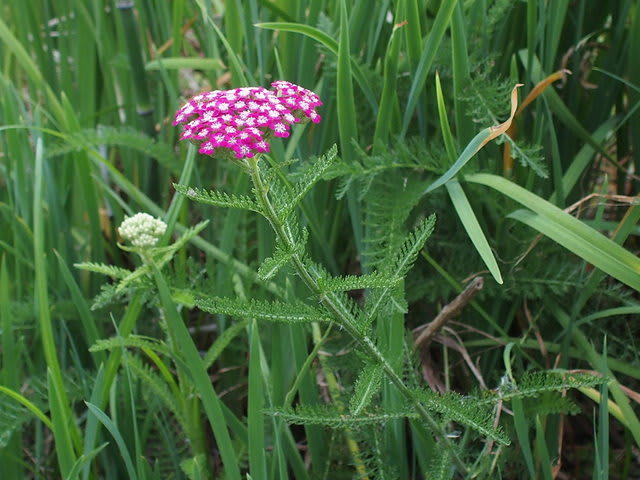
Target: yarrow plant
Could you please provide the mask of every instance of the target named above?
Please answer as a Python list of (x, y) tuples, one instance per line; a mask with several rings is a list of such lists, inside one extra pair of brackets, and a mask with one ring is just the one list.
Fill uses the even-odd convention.
[(290, 136), (290, 125), (310, 121), (318, 123), (321, 118), (314, 109), (323, 104), (315, 93), (287, 81), (276, 81), (271, 84), (273, 91), (260, 87), (239, 88), (223, 91), (218, 90), (196, 95), (177, 111), (173, 125), (184, 124), (180, 139), (190, 140), (199, 145), (199, 153), (207, 155), (218, 154), (226, 157), (230, 153), (237, 159), (250, 158), (270, 151), (269, 140), (271, 136), (286, 137)]
[(123, 240), (129, 241), (134, 247), (143, 248), (143, 249), (155, 246), (160, 238), (165, 234), (167, 226), (166, 223), (159, 219), (157, 219), (146, 213), (138, 213), (131, 217), (126, 217), (118, 229), (118, 231)]
[[(273, 90), (255, 87), (205, 93), (195, 96), (176, 112), (174, 125), (183, 125), (181, 138), (197, 143), (200, 153), (229, 159), (240, 165), (251, 177), (255, 199), (203, 191), (182, 185), (175, 185), (176, 191), (196, 201), (212, 205), (252, 210), (264, 216), (272, 227), (277, 238), (277, 247), (273, 256), (265, 260), (257, 273), (263, 279), (272, 278), (279, 269), (289, 264), (309, 290), (319, 300), (318, 304), (246, 301), (232, 298), (196, 297), (195, 305), (207, 312), (272, 321), (290, 321), (325, 322), (329, 319), (350, 335), (375, 368), (364, 371), (367, 378), (360, 379), (352, 403), (352, 416), (361, 416), (383, 384), (377, 380), (385, 374), (412, 407), (414, 417), (418, 416), (440, 441), (462, 472), (466, 469), (442, 427), (434, 418), (422, 394), (411, 389), (377, 346), (369, 318), (375, 318), (392, 302), (393, 288), (401, 282), (432, 230), (436, 218), (432, 216), (422, 221), (393, 259), (395, 266), (384, 275), (380, 273), (355, 277), (333, 277), (310, 259), (305, 252), (306, 233), (294, 208), (335, 160), (337, 151), (335, 147), (311, 164), (292, 190), (281, 184), (277, 176), (268, 175), (269, 165), (259, 165), (259, 156), (270, 151), (269, 141), (271, 137), (289, 137), (291, 125), (308, 121), (319, 122), (321, 118), (314, 109), (323, 104), (315, 93), (286, 81), (272, 83)], [(366, 313), (342, 292), (360, 289), (381, 289), (375, 306)], [(500, 433), (488, 425), (493, 438), (505, 442)], [(474, 423), (462, 414), (455, 419), (459, 422)]]

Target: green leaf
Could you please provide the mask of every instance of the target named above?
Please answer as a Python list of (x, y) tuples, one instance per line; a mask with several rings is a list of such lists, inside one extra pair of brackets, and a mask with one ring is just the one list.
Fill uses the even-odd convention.
[(382, 424), (400, 419), (409, 418), (418, 418), (418, 414), (412, 411), (392, 412), (372, 412), (359, 415), (350, 415), (339, 409), (333, 405), (301, 405), (294, 409), (282, 408), (283, 409), (274, 408), (266, 410), (266, 413), (275, 417), (283, 419), (286, 423), (305, 425), (322, 425), (330, 428), (341, 429), (357, 428), (365, 425)]
[(252, 299), (248, 300), (214, 297), (197, 297), (195, 301), (195, 305), (202, 310), (212, 313), (231, 315), (238, 318), (245, 318), (277, 322), (290, 323), (294, 323), (327, 322), (332, 320), (327, 315), (302, 303), (287, 303), (276, 301), (267, 301)]
[(190, 480), (204, 480), (205, 476), (207, 472), (206, 463), (206, 458), (204, 454), (199, 454), (194, 457), (183, 460), (180, 464), (180, 467)]
[(201, 203), (226, 208), (234, 208), (254, 211), (260, 213), (259, 207), (250, 197), (242, 195), (229, 194), (217, 191), (200, 189), (195, 187), (190, 187), (178, 184), (174, 184), (175, 191), (187, 197), (192, 200)]
[(403, 137), (407, 132), (410, 121), (414, 113), (418, 100), (419, 96), (423, 93), (426, 80), (439, 47), (440, 43), (449, 24), (455, 7), (458, 0), (443, 0), (438, 11), (430, 32), (427, 37), (424, 49), (415, 73), (409, 94), (402, 124), (401, 136)]
[(380, 364), (369, 364), (360, 373), (355, 385), (355, 390), (353, 396), (351, 397), (349, 409), (352, 415), (356, 416), (360, 414), (364, 409), (368, 407), (376, 393), (381, 389), (384, 370)]
[(83, 454), (77, 459), (65, 480), (75, 480), (79, 475), (81, 470), (84, 466), (89, 464), (109, 443), (103, 443), (103, 444), (87, 453), (88, 454)]
[(489, 244), (482, 230), (464, 191), (457, 180), (451, 180), (445, 184), (455, 209), (468, 235), (485, 264), (498, 284), (503, 284), (501, 273)]
[(270, 279), (284, 266), (288, 263), (296, 252), (288, 252), (277, 246), (273, 256), (266, 258), (260, 266), (257, 273), (260, 279), (266, 280)]
[(395, 286), (401, 281), (401, 277), (392, 277), (376, 272), (376, 273), (360, 275), (351, 275), (336, 277), (323, 277), (318, 280), (318, 286), (323, 293), (334, 291), (347, 291), (374, 288), (390, 288)]
[(417, 225), (400, 247), (392, 263), (393, 267), (389, 273), (398, 278), (403, 278), (409, 271), (416, 259), (418, 254), (433, 231), (435, 226), (436, 216), (432, 214)]
[(251, 474), (256, 478), (267, 478), (267, 467), (265, 449), (265, 419), (263, 414), (264, 398), (264, 394), (263, 379), (261, 369), (261, 356), (262, 352), (259, 333), (258, 323), (253, 319), (250, 332), (250, 345), (249, 360), (248, 391), (247, 424), (248, 428), (249, 442), (248, 448), (249, 452), (249, 464)]
[(279, 217), (284, 221), (295, 207), (318, 181), (322, 179), (326, 171), (333, 165), (337, 155), (337, 146), (334, 144), (326, 153), (314, 161), (305, 166), (305, 168), (300, 177), (294, 185), (294, 190), (291, 196), (290, 202), (283, 210), (283, 212), (279, 213)]
[(74, 264), (74, 267), (83, 270), (101, 274), (117, 279), (122, 279), (126, 277), (131, 274), (131, 271), (123, 268), (112, 265), (107, 265), (102, 263), (86, 262)]
[(95, 405), (89, 402), (85, 402), (85, 403), (89, 410), (111, 434), (115, 441), (127, 470), (129, 479), (134, 480), (138, 479), (128, 448), (116, 424), (99, 408)]
[(493, 426), (494, 420), (491, 409), (487, 408), (480, 404), (476, 398), (470, 397), (464, 397), (453, 392), (439, 395), (431, 391), (421, 389), (414, 391), (417, 398), (419, 398), (427, 409), (441, 414), (446, 421), (452, 420), (475, 430), (501, 444), (506, 446), (510, 444), (510, 440), (504, 433), (501, 428), (496, 428)]
[(629, 252), (622, 247), (574, 217), (565, 212), (554, 205), (510, 181), (498, 176), (487, 174), (475, 174), (465, 176), (465, 180), (475, 183), (479, 183), (493, 188), (532, 210), (519, 210), (508, 215), (526, 224), (544, 234), (572, 252), (620, 281), (635, 289), (640, 291), (640, 259)]

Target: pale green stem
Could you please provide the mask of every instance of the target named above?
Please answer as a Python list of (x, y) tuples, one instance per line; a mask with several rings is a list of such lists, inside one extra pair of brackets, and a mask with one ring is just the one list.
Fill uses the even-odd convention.
[[(335, 322), (347, 331), (353, 338), (376, 362), (382, 366), (388, 378), (413, 406), (426, 424), (452, 454), (454, 461), (461, 472), (466, 472), (467, 468), (457, 454), (449, 439), (421, 402), (417, 399), (372, 340), (358, 331), (356, 321), (350, 311), (337, 296), (324, 293), (319, 286), (317, 280), (306, 266), (298, 253), (294, 253), (291, 259), (296, 271), (302, 280), (312, 293), (318, 297), (324, 306), (332, 315)], [(282, 223), (269, 197), (268, 186), (264, 183), (258, 166), (259, 156), (247, 160), (248, 170), (255, 188), (255, 193), (262, 209), (262, 213), (269, 222), (282, 244), (291, 252), (296, 252), (294, 237), (288, 226)]]

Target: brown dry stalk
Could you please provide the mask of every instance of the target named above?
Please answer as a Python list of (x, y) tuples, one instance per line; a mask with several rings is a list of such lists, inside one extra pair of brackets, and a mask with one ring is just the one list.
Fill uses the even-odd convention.
[(466, 306), (483, 287), (484, 281), (484, 277), (476, 277), (471, 282), (457, 297), (443, 308), (432, 322), (414, 329), (414, 334), (418, 335), (415, 341), (415, 347), (418, 349), (425, 347), (431, 342), (434, 336), (449, 320), (458, 315), (464, 306)]

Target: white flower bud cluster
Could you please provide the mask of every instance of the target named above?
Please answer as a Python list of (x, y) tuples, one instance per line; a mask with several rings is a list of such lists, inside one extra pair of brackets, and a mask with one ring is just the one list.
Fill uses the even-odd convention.
[(146, 213), (138, 213), (131, 217), (126, 217), (118, 229), (119, 234), (124, 240), (128, 240), (133, 246), (137, 247), (146, 248), (155, 246), (166, 230), (167, 226), (162, 220), (154, 218), (150, 215)]

